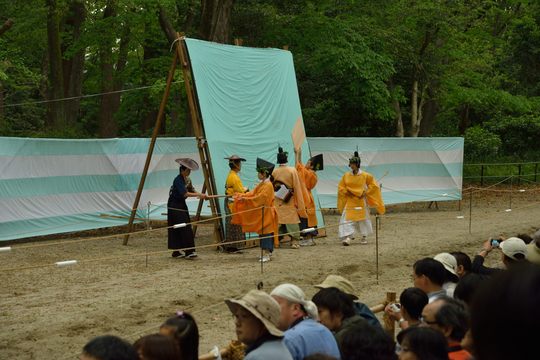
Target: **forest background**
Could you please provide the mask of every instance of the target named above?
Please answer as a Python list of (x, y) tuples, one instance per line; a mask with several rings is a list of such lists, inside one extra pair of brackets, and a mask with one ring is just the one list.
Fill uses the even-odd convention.
[[(72, 138), (149, 137), (152, 132), (172, 57), (170, 49), (177, 30), (189, 37), (230, 44), (241, 38), (242, 46), (288, 48), (293, 54), (304, 122), (308, 136), (371, 136), (464, 136), (466, 161), (517, 161), (538, 160), (540, 152), (540, 2), (536, 0), (261, 0), (0, 0), (0, 136)], [(191, 136), (192, 132), (181, 71), (177, 71), (159, 136)]]

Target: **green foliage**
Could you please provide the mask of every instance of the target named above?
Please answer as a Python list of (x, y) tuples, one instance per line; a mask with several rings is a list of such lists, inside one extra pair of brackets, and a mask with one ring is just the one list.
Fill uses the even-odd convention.
[(528, 154), (540, 155), (540, 150), (538, 143), (540, 136), (540, 117), (537, 112), (535, 115), (525, 115), (517, 117), (506, 117), (494, 119), (486, 124), (486, 128), (491, 132), (498, 135), (502, 141), (502, 148), (503, 153), (517, 159), (526, 159)]
[[(233, 38), (242, 38), (245, 46), (282, 48), (286, 44), (293, 55), (304, 120), (308, 136), (393, 136), (397, 104), (405, 127), (409, 126), (412, 115), (412, 84), (418, 84), (423, 116), (422, 136), (466, 136), (466, 159), (535, 159), (540, 155), (535, 142), (539, 138), (540, 88), (540, 2), (519, 0), (506, 1), (386, 0), (236, 0), (232, 11), (230, 33)], [(118, 136), (148, 136), (152, 130), (171, 60), (170, 45), (160, 25), (159, 13), (163, 13), (175, 29), (192, 37), (198, 37), (203, 0), (115, 0), (115, 16), (103, 16), (109, 0), (84, 1), (87, 14), (78, 39), (68, 19), (70, 7), (75, 0), (57, 0), (64, 65), (69, 64), (80, 50), (85, 53), (82, 93), (88, 95), (102, 93), (104, 81), (103, 61), (108, 49), (114, 69), (113, 80), (117, 89), (142, 89), (123, 92), (113, 121), (117, 122)], [(102, 118), (101, 96), (82, 97), (76, 121), (63, 129), (52, 130), (47, 108), (50, 82), (47, 59), (47, 3), (43, 1), (16, 1), (0, 0), (0, 14), (15, 21), (13, 27), (0, 36), (0, 96), (6, 106), (0, 109), (0, 136), (53, 136), (98, 137)], [(175, 83), (166, 108), (164, 136), (184, 136), (187, 112), (184, 85)], [(124, 67), (119, 67), (121, 39), (127, 42), (127, 60)], [(181, 72), (177, 72), (175, 81), (181, 81)]]
[(466, 160), (473, 161), (481, 161), (497, 155), (502, 143), (500, 137), (496, 134), (490, 132), (480, 127), (476, 126), (468, 129), (465, 135), (464, 145), (465, 149)]

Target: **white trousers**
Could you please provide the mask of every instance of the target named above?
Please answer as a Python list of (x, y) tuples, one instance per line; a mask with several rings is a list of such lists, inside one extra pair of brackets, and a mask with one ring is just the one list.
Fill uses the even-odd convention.
[(358, 221), (346, 220), (346, 210), (344, 210), (341, 216), (339, 224), (338, 231), (340, 239), (348, 237), (355, 237), (353, 236), (357, 231), (363, 236), (367, 236), (373, 233), (372, 223), (369, 216), (364, 220)]

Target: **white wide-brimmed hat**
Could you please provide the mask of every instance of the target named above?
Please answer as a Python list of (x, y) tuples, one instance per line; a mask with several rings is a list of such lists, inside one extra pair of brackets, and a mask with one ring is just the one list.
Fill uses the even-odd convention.
[(198, 163), (194, 160), (190, 158), (179, 158), (175, 160), (177, 163), (193, 171), (200, 169)]

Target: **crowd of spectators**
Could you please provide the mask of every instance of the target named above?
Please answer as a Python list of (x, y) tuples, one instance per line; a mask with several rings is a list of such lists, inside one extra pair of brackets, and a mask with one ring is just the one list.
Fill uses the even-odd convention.
[[(462, 251), (445, 252), (417, 260), (412, 267), (412, 285), (401, 292), (399, 302), (387, 304), (384, 310), (389, 319), (398, 325), (397, 337), (384, 330), (375, 314), (358, 298), (352, 282), (338, 275), (329, 275), (322, 283), (314, 285), (317, 291), (311, 299), (307, 298), (303, 289), (294, 284), (282, 283), (268, 293), (261, 290), (251, 290), (239, 299), (226, 299), (225, 303), (233, 316), (237, 340), (230, 344), (228, 351), (215, 353), (215, 359), (253, 359), (314, 360), (318, 359), (369, 360), (399, 359), (404, 360), (469, 360), (538, 359), (535, 341), (540, 311), (540, 230), (530, 236), (521, 235), (504, 239), (488, 239), (472, 259)], [(163, 323), (157, 333), (143, 336), (132, 344), (115, 336), (107, 335), (94, 338), (84, 346), (80, 358), (86, 360), (194, 360), (199, 358), (199, 332), (195, 319), (187, 312), (178, 312)], [(499, 250), (502, 268), (485, 267), (484, 262), (488, 255)]]

